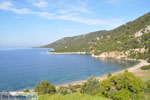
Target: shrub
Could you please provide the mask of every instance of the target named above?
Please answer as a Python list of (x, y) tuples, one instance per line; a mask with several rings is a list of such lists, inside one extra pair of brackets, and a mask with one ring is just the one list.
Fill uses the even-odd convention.
[(48, 81), (42, 81), (41, 83), (36, 85), (34, 89), (35, 92), (38, 92), (38, 94), (51, 94), (56, 92), (55, 86), (51, 85)]
[(75, 85), (73, 86), (77, 89), (80, 89), (81, 87), (81, 85)]
[(24, 89), (24, 92), (29, 92), (29, 90), (28, 89)]
[(74, 86), (73, 86), (69, 84), (68, 89), (69, 89), (69, 93), (73, 93), (77, 92)]
[(109, 72), (107, 76), (108, 78), (112, 76), (113, 75)]
[(96, 79), (92, 77), (88, 79), (82, 86), (80, 91), (81, 93), (85, 93), (93, 95), (99, 93), (99, 81)]
[(146, 65), (148, 66), (142, 66), (141, 69), (144, 70), (149, 70), (150, 69), (150, 65)]
[(145, 90), (146, 93), (150, 94), (150, 81), (149, 79), (146, 83), (146, 87), (147, 86)]
[(115, 76), (113, 76), (100, 82), (100, 92), (103, 96), (108, 97), (114, 100), (142, 100), (140, 99), (144, 98), (144, 91), (145, 87), (146, 87), (144, 82), (139, 78), (136, 77), (133, 73), (129, 72), (126, 72), (119, 74)]
[(68, 91), (66, 87), (59, 87), (58, 92), (59, 93), (63, 95), (69, 94), (68, 93)]

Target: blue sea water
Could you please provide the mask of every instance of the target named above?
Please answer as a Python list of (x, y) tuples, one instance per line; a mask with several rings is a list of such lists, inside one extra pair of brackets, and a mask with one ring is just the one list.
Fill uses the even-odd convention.
[(89, 55), (76, 55), (72, 54), (66, 55), (59, 55), (47, 54), (46, 52), (51, 50), (47, 49), (1, 49), (0, 52), (0, 91), (13, 91), (27, 89), (31, 89), (38, 83), (43, 80), (47, 80), (53, 84), (55, 85), (67, 83), (69, 82), (82, 80), (86, 79), (91, 76), (97, 76), (106, 74), (110, 72), (113, 72), (121, 70), (132, 66), (138, 63), (139, 62), (133, 61), (120, 60), (112, 59), (100, 59), (94, 58)]

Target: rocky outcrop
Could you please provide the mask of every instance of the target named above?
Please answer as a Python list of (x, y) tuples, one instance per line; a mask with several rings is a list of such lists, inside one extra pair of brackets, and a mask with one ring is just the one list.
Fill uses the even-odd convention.
[(104, 52), (99, 55), (96, 55), (92, 54), (93, 57), (104, 58), (116, 58), (121, 59), (122, 58), (126, 58), (132, 53), (130, 52), (135, 53), (141, 53), (148, 52), (148, 49), (142, 48), (139, 48), (135, 49), (131, 49), (127, 51), (121, 51), (123, 52), (116, 51), (108, 52)]
[(110, 52), (105, 52), (97, 56), (95, 55), (91, 55), (95, 57), (109, 58), (119, 58), (126, 57), (125, 53), (117, 51), (114, 51)]
[(147, 25), (147, 27), (143, 29), (140, 30), (134, 34), (135, 38), (138, 37), (142, 36), (145, 32), (146, 33), (150, 32), (150, 25)]

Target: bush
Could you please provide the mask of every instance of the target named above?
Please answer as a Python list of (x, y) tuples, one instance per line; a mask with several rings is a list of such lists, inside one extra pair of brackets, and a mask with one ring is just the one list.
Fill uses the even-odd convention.
[(88, 79), (82, 86), (80, 91), (81, 93), (85, 93), (93, 95), (99, 93), (99, 81), (96, 79), (92, 77)]
[(81, 85), (77, 84), (79, 85), (75, 85), (73, 86), (77, 89), (80, 89), (81, 87)]
[(147, 86), (145, 90), (146, 93), (149, 94), (150, 94), (150, 81), (149, 79), (146, 83), (146, 87)]
[(29, 90), (28, 89), (24, 89), (24, 92), (29, 92)]
[(69, 84), (68, 89), (69, 89), (69, 93), (73, 93), (77, 92), (75, 87)]
[(108, 78), (112, 76), (113, 75), (109, 72), (107, 76)]
[(136, 77), (133, 73), (129, 72), (126, 71), (126, 72), (119, 74), (115, 76), (113, 76), (100, 82), (100, 91), (101, 95), (102, 95), (106, 97), (108, 97), (114, 100), (142, 100), (140, 99), (144, 98), (144, 90), (146, 86), (144, 82), (139, 78)]
[(58, 92), (59, 93), (63, 95), (69, 94), (68, 93), (68, 91), (66, 87), (59, 87)]
[(148, 66), (142, 66), (141, 69), (144, 70), (149, 70), (150, 69), (150, 65), (146, 65)]
[(56, 92), (55, 86), (51, 85), (48, 81), (42, 81), (41, 83), (36, 85), (34, 89), (35, 92), (38, 92), (38, 94), (51, 94)]

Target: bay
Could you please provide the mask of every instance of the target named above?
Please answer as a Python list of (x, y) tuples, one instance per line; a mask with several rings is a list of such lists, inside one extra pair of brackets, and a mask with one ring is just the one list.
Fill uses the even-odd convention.
[(53, 84), (56, 85), (62, 84), (75, 81), (84, 80), (92, 76), (98, 76), (106, 74), (110, 72), (115, 72), (124, 69), (128, 68), (139, 63), (136, 61), (119, 60), (113, 59), (101, 59), (94, 58), (89, 55), (85, 55), (67, 54), (61, 54), (57, 55), (51, 54), (47, 54), (47, 52), (51, 50), (49, 49), (1, 49), (0, 52), (0, 91), (14, 91), (26, 89), (33, 89), (36, 84), (43, 80), (47, 80)]

